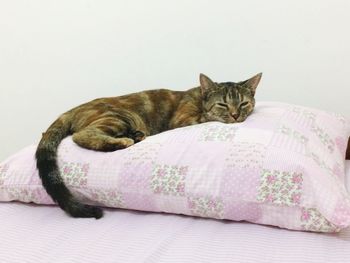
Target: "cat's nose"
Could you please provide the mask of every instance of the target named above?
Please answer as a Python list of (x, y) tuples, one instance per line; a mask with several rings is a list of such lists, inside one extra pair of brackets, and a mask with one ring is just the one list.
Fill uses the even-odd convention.
[(232, 115), (231, 116), (236, 120), (238, 119), (239, 115), (239, 113), (235, 112), (230, 114)]

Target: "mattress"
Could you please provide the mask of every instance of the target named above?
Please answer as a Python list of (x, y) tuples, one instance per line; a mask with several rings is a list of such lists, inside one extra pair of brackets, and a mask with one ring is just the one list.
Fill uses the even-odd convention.
[[(241, 222), (222, 221), (177, 215), (150, 213), (121, 210), (106, 210), (105, 217), (99, 220), (91, 219), (72, 219), (65, 215), (61, 210), (54, 206), (43, 206), (15, 203), (0, 203), (0, 262), (8, 263), (13, 262), (105, 262), (244, 262), (269, 262), (303, 262), (307, 263), (338, 262), (350, 262), (350, 228), (336, 234), (324, 234), (293, 231)], [(350, 161), (347, 161), (347, 185), (350, 190)]]

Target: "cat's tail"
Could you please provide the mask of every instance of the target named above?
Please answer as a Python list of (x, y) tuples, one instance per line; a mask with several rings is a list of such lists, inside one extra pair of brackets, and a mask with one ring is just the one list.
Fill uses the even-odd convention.
[(71, 133), (71, 120), (64, 114), (53, 123), (43, 135), (41, 140), (37, 148), (36, 154), (37, 166), (42, 183), (47, 192), (56, 203), (66, 212), (73, 217), (81, 217), (88, 218), (93, 217), (97, 219), (102, 217), (103, 213), (100, 208), (80, 203), (71, 193), (64, 183), (59, 171), (57, 163), (57, 149), (61, 141)]

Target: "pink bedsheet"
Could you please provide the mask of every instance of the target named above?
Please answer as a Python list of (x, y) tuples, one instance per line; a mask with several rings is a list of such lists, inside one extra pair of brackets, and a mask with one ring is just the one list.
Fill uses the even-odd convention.
[[(228, 262), (262, 262), (273, 263), (292, 262), (343, 263), (350, 262), (350, 228), (336, 234), (322, 234), (293, 231), (246, 223), (241, 223), (189, 217), (176, 215), (148, 213), (120, 210), (108, 210), (105, 217), (101, 220), (87, 219), (73, 219), (66, 216), (56, 207), (50, 207), (13, 203), (0, 203), (0, 262), (8, 263), (13, 262), (105, 262)], [(350, 190), (350, 162), (347, 162), (348, 180), (347, 184)]]

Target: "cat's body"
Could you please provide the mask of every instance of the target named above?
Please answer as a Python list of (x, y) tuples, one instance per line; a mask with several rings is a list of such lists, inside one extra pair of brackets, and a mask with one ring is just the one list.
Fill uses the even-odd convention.
[(74, 198), (65, 185), (59, 173), (56, 160), (56, 154), (59, 143), (67, 136), (72, 135), (74, 142), (85, 148), (100, 151), (112, 151), (128, 147), (144, 139), (148, 136), (156, 134), (166, 130), (211, 121), (219, 121), (227, 123), (231, 123), (244, 121), (253, 110), (255, 102), (254, 98), (255, 90), (261, 78), (261, 73), (248, 80), (238, 83), (229, 82), (221, 83), (214, 83), (207, 77), (201, 74), (200, 81), (202, 86), (185, 91), (157, 90), (150, 90), (118, 97), (97, 99), (77, 107), (61, 115), (48, 129), (43, 135), (36, 153), (37, 165), (42, 182), (47, 192), (60, 207), (73, 217), (91, 217), (100, 218), (103, 212), (100, 208), (83, 204)]
[[(171, 129), (192, 124), (200, 123), (200, 114), (201, 105), (197, 102), (202, 102), (198, 97), (201, 95), (198, 87), (188, 91), (174, 91), (162, 89), (158, 90), (150, 90), (118, 97), (97, 99), (88, 103), (82, 105), (69, 112), (69, 116), (75, 119), (72, 125), (72, 132), (74, 133), (79, 131), (85, 127), (101, 122), (106, 126), (112, 126), (116, 127), (116, 122), (118, 122), (118, 131), (123, 133), (125, 132), (131, 135), (132, 131), (142, 131), (146, 136), (153, 135)], [(113, 131), (106, 131), (112, 133), (113, 137), (122, 134), (117, 134)]]

